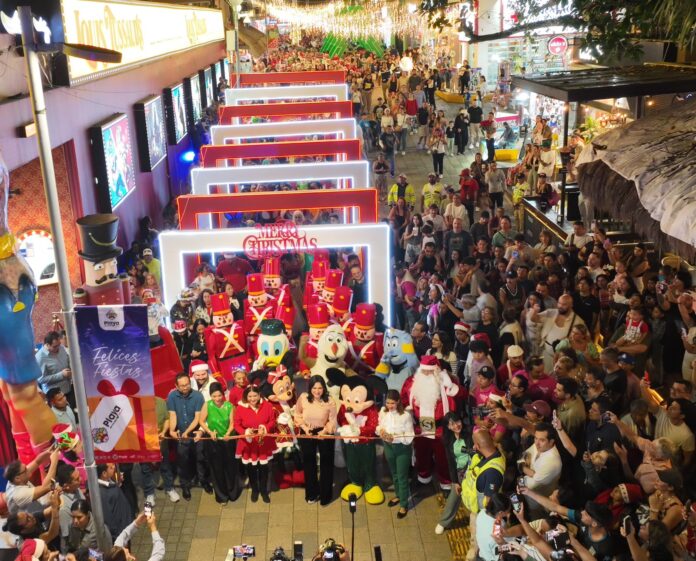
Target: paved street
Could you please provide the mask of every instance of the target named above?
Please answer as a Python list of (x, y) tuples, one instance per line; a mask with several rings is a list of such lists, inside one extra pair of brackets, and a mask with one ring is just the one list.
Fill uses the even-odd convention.
[[(302, 540), (306, 559), (311, 559), (319, 544), (330, 536), (350, 547), (351, 533), (351, 518), (348, 505), (339, 499), (325, 507), (305, 504), (303, 489), (289, 489), (272, 493), (270, 506), (262, 502), (251, 503), (247, 489), (237, 501), (224, 507), (217, 505), (212, 497), (195, 488), (191, 502), (170, 503), (161, 491), (157, 492), (156, 511), (160, 530), (167, 543), (167, 561), (224, 561), (230, 548), (241, 543), (256, 545), (257, 559), (268, 559), (278, 545), (291, 555), (294, 540)], [(438, 536), (433, 532), (445, 499), (434, 485), (420, 486), (414, 483), (412, 499), (414, 503), (406, 519), (396, 519), (396, 508), (390, 509), (387, 505), (369, 506), (360, 499), (355, 517), (355, 546), (353, 560), (370, 561), (374, 559), (373, 547), (380, 544), (384, 561), (424, 561), (463, 560), (469, 536), (460, 523), (454, 531)], [(396, 156), (397, 173), (405, 173), (416, 190), (419, 205), (420, 190), (432, 168), (432, 158), (426, 151), (414, 149), (417, 136), (410, 136), (408, 154)], [(474, 159), (470, 149), (465, 156), (446, 156), (443, 183), (457, 184), (460, 170)], [(148, 559), (151, 541), (147, 531), (141, 530), (134, 540), (133, 551), (138, 559)], [(390, 490), (391, 483), (386, 466), (381, 462), (383, 489)], [(453, 117), (458, 108), (438, 100), (438, 108), (445, 108), (447, 115)], [(337, 469), (335, 491), (337, 495), (346, 472)], [(385, 217), (389, 209), (382, 208), (380, 214)], [(387, 500), (393, 496), (393, 491), (387, 491)]]

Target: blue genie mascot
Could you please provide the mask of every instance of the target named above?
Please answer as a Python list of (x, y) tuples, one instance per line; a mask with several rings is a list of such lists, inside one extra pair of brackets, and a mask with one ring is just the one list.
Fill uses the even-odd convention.
[[(0, 389), (9, 409), (13, 437), (22, 463), (29, 463), (38, 453), (49, 445), (52, 437), (51, 427), (55, 424), (55, 417), (41, 395), (37, 382), (40, 375), (40, 369), (34, 357), (34, 337), (31, 315), (37, 295), (37, 289), (33, 274), (25, 260), (16, 253), (16, 241), (9, 229), (7, 210), (9, 191), (9, 173), (0, 154), (0, 326)], [(1, 438), (10, 438), (5, 433)]]
[(394, 389), (400, 392), (406, 379), (415, 373), (419, 366), (419, 361), (415, 352), (411, 335), (409, 333), (393, 328), (388, 328), (384, 335), (384, 351), (382, 355), (381, 360), (375, 371), (375, 374), (385, 380), (387, 385), (388, 389)]

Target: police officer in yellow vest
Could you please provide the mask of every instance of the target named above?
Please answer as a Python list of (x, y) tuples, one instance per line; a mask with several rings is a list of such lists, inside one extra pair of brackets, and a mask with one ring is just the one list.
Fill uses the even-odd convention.
[(497, 493), (502, 486), (506, 467), (505, 458), (495, 445), (488, 431), (480, 430), (473, 434), (474, 449), (476, 452), (473, 457), (461, 484), (461, 495), (463, 504), (470, 514), (470, 522), (471, 542), (466, 561), (472, 561), (477, 557), (478, 547), (475, 539), (476, 533), (476, 520), (478, 512), (484, 508), (490, 496)]

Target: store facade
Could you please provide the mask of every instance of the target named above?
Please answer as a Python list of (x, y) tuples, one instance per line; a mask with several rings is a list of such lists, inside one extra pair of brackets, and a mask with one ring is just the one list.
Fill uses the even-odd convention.
[[(136, 104), (154, 96), (162, 96), (163, 90), (201, 72), (200, 83), (204, 88), (225, 54), (222, 15), (219, 11), (157, 4), (159, 20), (144, 11), (150, 6), (129, 2), (99, 2), (95, 0), (63, 0), (64, 21), (76, 21), (81, 35), (71, 36), (66, 24), (65, 41), (86, 42), (108, 48), (121, 49), (124, 54), (123, 67), (98, 67), (83, 61), (75, 62), (69, 59), (62, 72), (57, 62), (50, 75), (52, 83), (73, 83), (71, 87), (46, 87), (47, 113), (72, 284), (78, 285), (82, 278), (77, 252), (75, 219), (86, 214), (113, 210), (120, 218), (119, 244), (126, 249), (137, 235), (139, 218), (149, 215), (157, 228), (161, 223), (162, 210), (172, 196), (188, 191), (189, 162), (181, 156), (192, 149), (192, 134), (196, 125), (190, 122), (178, 142), (169, 144), (164, 134), (160, 140), (162, 154), (152, 167), (143, 164), (139, 143), (148, 142), (136, 129)], [(10, 172), (10, 189), (19, 191), (10, 196), (9, 221), (14, 234), (25, 243), (25, 253), (50, 253), (50, 229), (39, 164), (37, 142), (31, 131), (33, 120), (29, 97), (0, 101), (0, 152)], [(99, 182), (89, 128), (114, 118), (120, 119), (120, 144), (116, 143), (114, 152), (127, 164), (128, 192), (113, 208), (104, 208), (104, 184)], [(60, 310), (57, 283), (46, 274), (45, 282), (40, 282), (38, 311), (33, 315), (42, 324), (35, 326), (39, 337), (51, 327), (51, 313)], [(164, 21), (184, 27), (183, 41), (168, 47), (175, 50), (169, 55), (148, 46), (145, 36), (158, 37), (149, 26), (161, 26)], [(114, 31), (120, 9), (128, 12), (131, 24), (137, 20), (142, 37), (132, 33), (130, 43)], [(38, 277), (50, 270), (51, 263), (39, 259), (41, 271), (34, 270)], [(102, 15), (113, 20), (98, 20)], [(171, 116), (159, 113), (162, 120)]]

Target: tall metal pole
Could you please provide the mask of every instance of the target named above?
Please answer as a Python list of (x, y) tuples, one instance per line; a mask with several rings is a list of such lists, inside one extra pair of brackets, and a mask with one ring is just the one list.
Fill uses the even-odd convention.
[(264, 0), (264, 15), (265, 27), (264, 25), (265, 31), (265, 52), (266, 60), (268, 63), (269, 45), (268, 19), (268, 11), (267, 0)]
[(37, 133), (38, 152), (54, 245), (55, 264), (59, 285), (61, 304), (70, 349), (72, 377), (81, 429), (87, 482), (95, 525), (97, 529), (100, 548), (106, 549), (107, 544), (104, 540), (104, 521), (89, 421), (89, 413), (80, 359), (79, 344), (74, 317), (72, 291), (70, 282), (56, 182), (41, 74), (39, 61), (35, 43), (31, 7), (19, 5), (18, 9), (21, 22), (23, 47), (33, 114)]
[(241, 4), (238, 0), (232, 2), (233, 15), (235, 32), (235, 62), (236, 82), (235, 87), (238, 88), (240, 87), (240, 64), (239, 41), (239, 16)]

